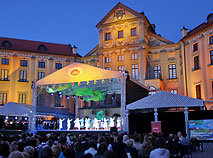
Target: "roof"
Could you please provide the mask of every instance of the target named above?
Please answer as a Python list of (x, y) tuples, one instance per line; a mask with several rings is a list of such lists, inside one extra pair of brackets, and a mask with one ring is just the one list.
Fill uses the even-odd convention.
[[(30, 114), (32, 114), (32, 105), (27, 104), (23, 104), (19, 103), (10, 102), (4, 105), (4, 106), (0, 108), (0, 115), (7, 116), (16, 116), (29, 117)], [(68, 109), (62, 108), (56, 108), (44, 106), (37, 106), (36, 112), (37, 114), (50, 115), (65, 117), (75, 118), (74, 117), (74, 116)]]
[[(72, 48), (70, 44), (60, 44), (44, 42), (39, 41), (35, 41), (19, 39), (3, 37), (0, 37), (0, 49), (7, 49), (23, 51), (34, 52), (45, 54), (65, 55), (68, 56), (81, 56), (78, 54), (73, 54), (72, 52)], [(3, 42), (4, 42), (6, 41), (10, 42), (11, 46), (10, 48), (4, 48), (3, 46)], [(42, 45), (46, 47), (46, 51), (39, 51), (38, 47)]]
[(97, 45), (83, 57), (86, 57), (91, 56), (96, 50), (97, 52), (98, 47), (99, 49), (99, 44)]
[(184, 39), (196, 33), (201, 31), (209, 26), (213, 24), (213, 21), (208, 21), (210, 22), (205, 22), (196, 27), (187, 33), (187, 35), (182, 38)]
[(180, 107), (189, 107), (204, 106), (204, 104), (203, 100), (191, 98), (192, 97), (187, 97), (182, 95), (174, 94), (170, 92), (162, 91), (161, 91), (154, 94), (144, 98), (132, 103), (127, 105), (127, 109), (130, 110), (142, 109), (155, 108), (163, 108)]
[(31, 115), (32, 111), (32, 105), (23, 104), (13, 103), (15, 102), (10, 102), (4, 105), (4, 106), (0, 108), (0, 115), (7, 116), (23, 116), (28, 117), (30, 113)]
[(122, 73), (117, 71), (112, 71), (99, 68), (91, 66), (86, 64), (78, 63), (73, 63), (69, 65), (47, 76), (36, 82), (36, 86), (47, 85), (53, 85), (58, 84), (79, 82), (99, 80), (110, 79), (114, 78), (118, 78), (122, 76)]
[(159, 38), (164, 41), (168, 43), (166, 44), (173, 44), (175, 43), (159, 35), (148, 30), (148, 34), (149, 33), (153, 35), (159, 39)]
[(144, 17), (144, 15), (139, 13), (132, 9), (123, 4), (124, 3), (119, 2), (114, 8), (109, 11), (111, 12), (107, 12), (109, 13), (95, 26), (98, 27), (102, 24), (104, 23), (104, 21), (108, 19), (111, 15), (111, 13), (112, 15), (114, 11), (120, 7), (121, 7), (127, 10), (133, 14), (139, 17)]

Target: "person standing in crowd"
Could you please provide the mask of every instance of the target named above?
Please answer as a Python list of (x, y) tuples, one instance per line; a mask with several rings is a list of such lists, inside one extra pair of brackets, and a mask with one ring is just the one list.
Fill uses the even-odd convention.
[(94, 156), (97, 152), (96, 147), (97, 146), (95, 140), (93, 139), (92, 138), (89, 142), (89, 146), (90, 148), (83, 153), (85, 154), (89, 153), (93, 155), (94, 158)]

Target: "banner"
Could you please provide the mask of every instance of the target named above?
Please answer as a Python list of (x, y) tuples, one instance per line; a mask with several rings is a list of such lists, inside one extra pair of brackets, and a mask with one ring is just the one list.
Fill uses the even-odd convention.
[(157, 121), (159, 122), (151, 122), (151, 124), (152, 132), (156, 133), (161, 132), (161, 121)]

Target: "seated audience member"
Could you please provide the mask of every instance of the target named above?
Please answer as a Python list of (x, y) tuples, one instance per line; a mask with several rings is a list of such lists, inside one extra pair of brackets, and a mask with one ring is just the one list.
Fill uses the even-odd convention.
[(128, 155), (129, 155), (133, 158), (137, 158), (138, 156), (138, 150), (137, 152), (136, 148), (133, 147), (133, 140), (129, 139), (128, 141), (127, 139), (127, 147), (125, 147), (125, 151), (127, 154)]
[(88, 154), (85, 154), (81, 157), (84, 158), (93, 158), (93, 155), (90, 153), (86, 153)]
[(53, 158), (58, 158), (61, 152), (62, 152), (60, 147), (57, 145), (53, 145), (51, 149), (52, 149), (53, 154)]
[(156, 143), (157, 148), (155, 150), (151, 151), (150, 156), (150, 158), (169, 158), (170, 157), (170, 153), (168, 149), (165, 148), (165, 141), (161, 138), (159, 138)]
[(68, 148), (64, 150), (63, 154), (65, 158), (75, 158), (75, 151), (73, 149), (69, 148)]
[(34, 148), (31, 146), (26, 146), (23, 151), (29, 154), (30, 158), (32, 158), (34, 155)]
[(83, 153), (85, 154), (89, 153), (92, 154), (94, 156), (97, 152), (97, 150), (95, 149), (97, 145), (96, 144), (95, 140), (93, 139), (92, 138), (89, 142), (89, 146), (90, 148)]
[(104, 154), (108, 149), (107, 144), (103, 142), (101, 143), (100, 144), (98, 150), (94, 157), (95, 158), (104, 158)]
[(45, 147), (41, 149), (40, 156), (40, 158), (52, 158), (53, 157), (52, 154), (53, 156), (51, 148), (49, 146), (45, 146)]
[(123, 143), (123, 136), (121, 135), (119, 135), (117, 139), (118, 142), (114, 142), (112, 145), (112, 149), (113, 151), (116, 155), (116, 157), (128, 158), (127, 157), (127, 153), (126, 155), (125, 150), (126, 144)]
[(107, 152), (106, 150), (104, 154), (105, 158), (116, 158), (116, 156), (113, 151), (108, 150)]
[(22, 153), (19, 151), (14, 151), (12, 152), (11, 152), (8, 158), (25, 158), (23, 153)]
[(3, 158), (7, 158), (9, 156), (10, 152), (9, 143), (5, 141), (0, 141), (0, 157)]

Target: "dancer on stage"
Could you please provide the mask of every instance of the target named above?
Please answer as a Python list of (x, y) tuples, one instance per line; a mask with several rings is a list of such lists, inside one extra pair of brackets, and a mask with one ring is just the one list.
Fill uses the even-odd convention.
[(67, 130), (70, 130), (71, 126), (71, 122), (73, 119), (68, 118), (67, 121)]
[(108, 120), (109, 119), (104, 118), (103, 127), (103, 129), (107, 130), (108, 128), (108, 122), (107, 124)]
[(93, 126), (96, 130), (99, 130), (99, 122), (96, 117), (95, 119), (94, 117), (94, 121)]
[(87, 131), (90, 127), (90, 120), (92, 119), (86, 118), (85, 121), (85, 128)]
[(83, 130), (84, 128), (84, 118), (80, 119), (80, 126)]
[(114, 120), (115, 118), (110, 117), (110, 118), (109, 122), (110, 121), (109, 125), (110, 129), (112, 127), (114, 127)]
[(76, 118), (74, 122), (74, 128), (78, 128), (76, 129), (80, 130), (80, 122), (79, 118)]
[(121, 125), (121, 118), (119, 116), (117, 119), (117, 128), (120, 129)]
[(61, 119), (60, 117), (59, 122), (59, 130), (62, 130), (63, 126), (62, 122), (66, 119)]

